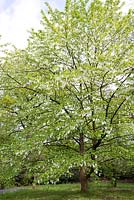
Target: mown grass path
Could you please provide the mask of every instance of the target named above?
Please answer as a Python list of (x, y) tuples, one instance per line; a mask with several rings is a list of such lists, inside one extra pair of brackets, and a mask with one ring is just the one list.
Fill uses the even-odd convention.
[(98, 183), (90, 183), (89, 185), (89, 189), (88, 193), (85, 194), (80, 192), (79, 184), (68, 184), (56, 185), (42, 186), (38, 186), (34, 189), (31, 188), (33, 187), (26, 187), (22, 189), (15, 191), (0, 194), (0, 200), (118, 200), (134, 200), (134, 184), (119, 184), (117, 188), (112, 188), (109, 184), (100, 182)]

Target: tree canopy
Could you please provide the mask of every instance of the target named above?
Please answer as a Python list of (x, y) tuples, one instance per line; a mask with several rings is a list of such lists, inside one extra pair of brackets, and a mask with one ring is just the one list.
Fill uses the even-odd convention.
[(130, 9), (127, 14), (121, 13), (121, 2), (117, 0), (103, 2), (99, 0), (90, 1), (88, 0), (66, 0), (65, 10), (61, 11), (56, 9), (54, 10), (47, 4), (47, 13), (42, 10), (42, 29), (37, 31), (32, 30), (26, 49), (20, 50), (15, 48), (11, 51), (7, 52), (1, 65), (1, 107), (0, 114), (1, 122), (0, 131), (1, 137), (7, 137), (1, 146), (1, 159), (5, 159), (5, 163), (10, 164), (12, 174), (17, 173), (20, 168), (26, 166), (29, 173), (34, 175), (35, 181), (40, 182), (55, 181), (61, 174), (70, 173), (69, 169), (77, 166), (80, 170), (81, 191), (87, 191), (87, 180), (91, 173), (96, 172), (101, 163), (128, 158), (132, 153), (132, 148), (134, 137), (133, 126), (134, 114), (134, 89), (133, 85), (134, 69), (134, 42), (133, 38), (134, 22), (134, 11)]

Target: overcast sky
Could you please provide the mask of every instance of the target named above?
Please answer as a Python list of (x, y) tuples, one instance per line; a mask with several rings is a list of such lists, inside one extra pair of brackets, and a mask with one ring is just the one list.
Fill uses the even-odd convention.
[[(28, 37), (28, 31), (32, 28), (38, 29), (40, 26), (40, 18), (41, 18), (40, 14), (40, 10), (44, 8), (44, 2), (47, 1), (53, 7), (60, 8), (58, 9), (63, 9), (65, 2), (65, 0), (0, 0), (0, 35), (2, 35), (2, 40), (5, 42), (11, 42), (11, 43), (16, 45), (18, 48), (22, 48), (26, 46), (26, 41)], [(134, 8), (134, 0), (126, 0), (126, 4), (125, 11), (129, 8)]]

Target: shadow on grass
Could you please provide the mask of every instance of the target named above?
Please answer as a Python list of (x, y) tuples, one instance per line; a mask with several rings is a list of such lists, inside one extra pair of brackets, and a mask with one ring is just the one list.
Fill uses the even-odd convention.
[(52, 186), (49, 188), (43, 187), (34, 189), (22, 189), (22, 190), (10, 193), (6, 193), (2, 195), (0, 195), (0, 199), (3, 200), (77, 200), (75, 199), (84, 200), (110, 200), (114, 199), (127, 200), (133, 200), (134, 198), (134, 190), (126, 190), (119, 188), (121, 189), (114, 189), (107, 187), (96, 187), (92, 188), (92, 186), (87, 193), (82, 193), (79, 191), (79, 187), (76, 185), (60, 185), (58, 186)]
[(27, 189), (29, 190), (24, 189), (19, 191), (9, 193), (1, 194), (0, 197), (1, 200), (9, 200), (7, 199), (14, 200), (37, 200), (35, 199), (42, 200), (65, 200), (78, 198), (83, 197), (88, 197), (88, 194), (85, 195), (85, 194), (80, 193), (80, 191), (71, 191), (63, 190), (59, 191), (53, 190), (42, 190), (34, 189), (36, 190)]

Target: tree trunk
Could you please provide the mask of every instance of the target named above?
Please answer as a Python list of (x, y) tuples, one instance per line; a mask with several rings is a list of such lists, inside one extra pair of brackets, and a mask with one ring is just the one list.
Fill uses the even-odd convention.
[[(80, 180), (81, 188), (81, 192), (87, 192), (88, 190), (88, 180), (86, 172), (86, 167), (85, 166), (81, 166), (80, 169)], [(80, 152), (81, 156), (83, 156), (85, 152), (84, 143), (84, 135), (82, 132), (80, 135)]]
[(84, 167), (81, 167), (80, 170), (80, 180), (81, 188), (81, 192), (87, 192), (88, 190), (88, 180), (86, 175), (86, 171)]

